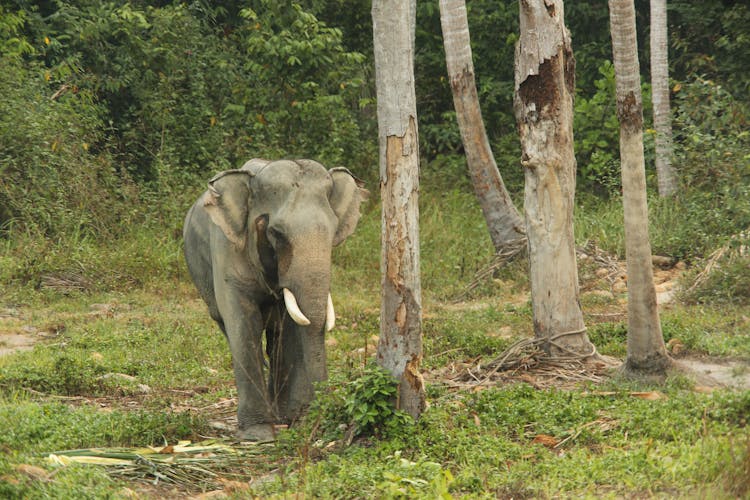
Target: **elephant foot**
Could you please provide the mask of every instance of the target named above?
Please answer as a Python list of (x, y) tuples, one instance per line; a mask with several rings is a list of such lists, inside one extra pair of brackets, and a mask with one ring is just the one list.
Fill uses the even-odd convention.
[(239, 440), (246, 441), (251, 441), (260, 443), (273, 442), (276, 438), (273, 426), (272, 424), (253, 424), (255, 425), (250, 425), (239, 430), (237, 435)]

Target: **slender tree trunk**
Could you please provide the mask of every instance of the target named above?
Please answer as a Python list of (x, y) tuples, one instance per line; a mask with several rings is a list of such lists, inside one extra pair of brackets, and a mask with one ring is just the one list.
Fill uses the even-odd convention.
[(568, 355), (572, 351), (580, 355), (595, 355), (595, 350), (587, 335), (580, 306), (573, 222), (576, 163), (573, 147), (573, 98), (575, 83), (575, 66), (569, 33), (564, 24), (564, 9), (562, 0), (521, 0), (520, 5), (520, 38), (516, 48), (514, 105), (522, 146), (522, 164), (525, 170), (525, 217), (529, 251), (532, 306), (535, 335), (548, 340), (547, 347), (551, 355)]
[(419, 185), (419, 154), (413, 65), (414, 45), (415, 0), (373, 0), (372, 6), (379, 134), (381, 195), (382, 199), (382, 251), (381, 256), (382, 294), (380, 336), (377, 355), (378, 363), (392, 373), (400, 382), (398, 407), (418, 418), (425, 406), (424, 384), (420, 371), (422, 353), (421, 314), (421, 290), (419, 266), (418, 191)]
[(620, 149), (623, 195), (625, 238), (628, 284), (628, 319), (627, 356), (624, 369), (631, 372), (663, 373), (671, 363), (664, 344), (656, 301), (648, 227), (648, 216), (645, 169), (643, 149), (643, 120), (634, 7), (633, 0), (609, 0), (611, 32), (616, 80), (617, 112), (620, 123)]
[(507, 251), (509, 247), (523, 248), (524, 238), (523, 222), (506, 189), (493, 156), (481, 114), (476, 87), (465, 0), (440, 0), (439, 5), (446, 60), (457, 118), (467, 159), (470, 176), (487, 224), (492, 242), (497, 252)]
[(651, 18), (650, 23), (651, 72), (652, 96), (654, 119), (656, 159), (655, 160), (659, 195), (663, 197), (672, 195), (677, 191), (678, 183), (677, 175), (671, 162), (672, 150), (672, 133), (669, 91), (667, 27), (667, 0), (651, 0), (650, 5)]

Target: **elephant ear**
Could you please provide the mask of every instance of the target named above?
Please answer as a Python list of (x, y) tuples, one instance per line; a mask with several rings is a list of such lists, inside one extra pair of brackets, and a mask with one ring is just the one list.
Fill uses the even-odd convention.
[(235, 245), (241, 248), (245, 247), (247, 236), (247, 220), (249, 207), (250, 183), (252, 173), (246, 170), (228, 170), (218, 174), (209, 181), (207, 191), (204, 197), (204, 206), (212, 222), (218, 226), (229, 240)]
[(338, 245), (351, 235), (355, 229), (360, 217), (360, 204), (368, 198), (369, 192), (363, 188), (364, 184), (351, 173), (348, 169), (342, 167), (339, 167), (328, 170), (333, 182), (333, 188), (329, 198), (331, 206), (339, 221), (333, 241), (334, 246)]

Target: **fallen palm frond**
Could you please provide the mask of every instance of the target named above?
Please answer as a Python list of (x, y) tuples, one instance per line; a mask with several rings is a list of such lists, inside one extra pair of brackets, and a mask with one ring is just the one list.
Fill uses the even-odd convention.
[(197, 443), (182, 441), (175, 445), (170, 445), (159, 448), (154, 447), (138, 448), (95, 448), (59, 451), (49, 454), (47, 458), (51, 464), (61, 466), (80, 464), (105, 466), (110, 474), (124, 479), (149, 481), (154, 484), (161, 482), (171, 483), (187, 488), (204, 490), (213, 486), (228, 473), (247, 462), (251, 456), (262, 455), (266, 450), (265, 446), (256, 444), (231, 446), (227, 444), (211, 440)]
[(459, 294), (452, 301), (459, 302), (464, 300), (470, 295), (472, 291), (491, 278), (504, 266), (518, 256), (522, 254), (526, 249), (527, 237), (523, 237), (510, 241), (504, 248), (496, 253), (489, 264), (476, 273), (471, 283)]
[[(550, 338), (528, 338), (519, 340), (513, 344), (500, 355), (486, 363), (479, 360), (455, 370), (449, 375), (445, 374), (437, 376), (451, 386), (458, 388), (462, 387), (467, 388), (507, 382), (520, 381), (528, 383), (537, 388), (543, 388), (568, 383), (574, 384), (588, 382), (598, 383), (603, 382), (607, 364), (598, 360), (596, 351), (580, 354), (571, 352), (566, 355), (550, 355), (542, 348), (546, 345), (551, 344), (563, 348), (555, 342), (556, 337)], [(569, 332), (558, 336), (563, 336), (573, 332)]]
[[(526, 236), (508, 243), (504, 249), (496, 253), (488, 264), (477, 272), (466, 288), (453, 298), (453, 302), (460, 302), (467, 299), (472, 292), (481, 285), (495, 276), (498, 271), (515, 258), (522, 255), (526, 250), (527, 241)], [(617, 260), (600, 248), (592, 241), (588, 241), (585, 245), (576, 247), (576, 252), (578, 260), (590, 259), (601, 268), (607, 269), (606, 279), (611, 282), (622, 272)]]
[(713, 252), (706, 260), (702, 270), (696, 274), (691, 286), (687, 288), (685, 295), (689, 296), (694, 293), (708, 282), (714, 271), (720, 268), (722, 263), (729, 262), (738, 258), (747, 258), (750, 254), (750, 229), (736, 234), (731, 237), (728, 242)]
[(50, 289), (60, 293), (67, 294), (76, 291), (85, 291), (90, 289), (92, 285), (91, 281), (81, 273), (73, 272), (51, 274), (43, 275), (41, 279), (41, 288)]

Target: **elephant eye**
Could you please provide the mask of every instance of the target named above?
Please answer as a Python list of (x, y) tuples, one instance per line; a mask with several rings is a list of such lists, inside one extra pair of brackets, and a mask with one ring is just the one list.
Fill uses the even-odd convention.
[(278, 243), (285, 242), (286, 238), (284, 234), (274, 226), (270, 226), (267, 231), (268, 236), (274, 243)]

